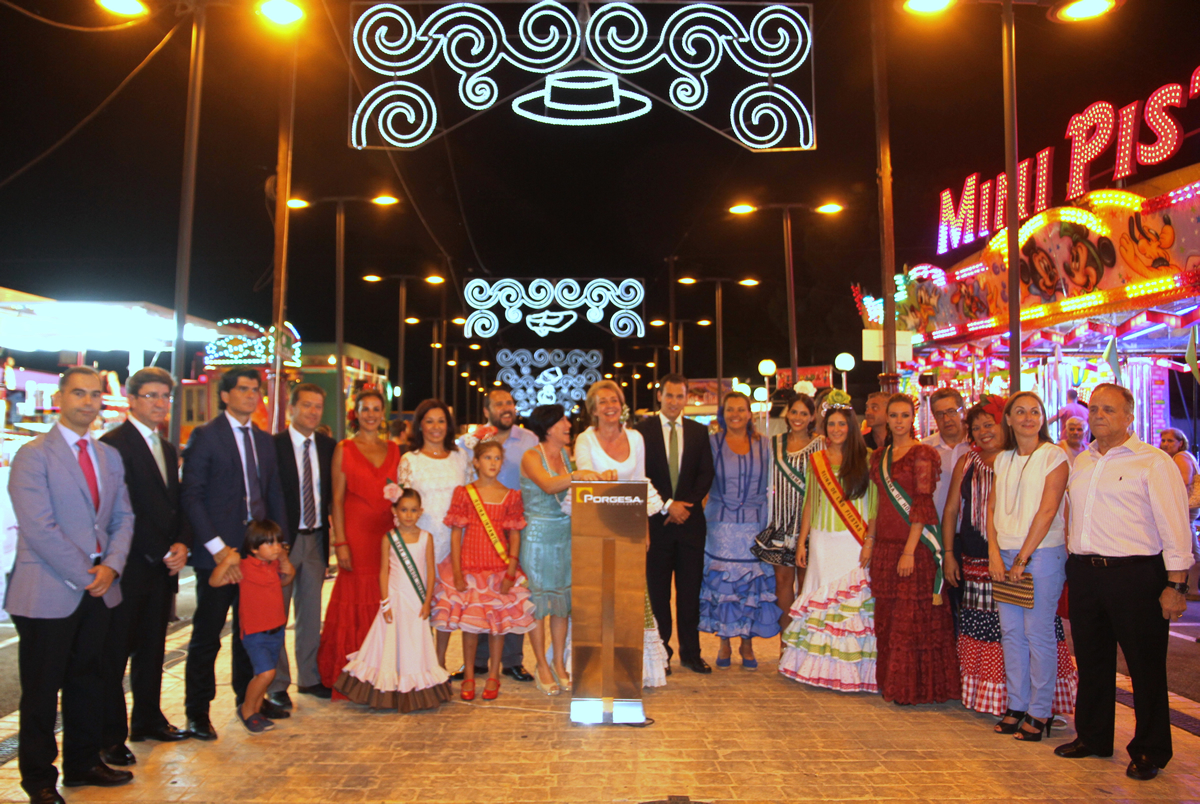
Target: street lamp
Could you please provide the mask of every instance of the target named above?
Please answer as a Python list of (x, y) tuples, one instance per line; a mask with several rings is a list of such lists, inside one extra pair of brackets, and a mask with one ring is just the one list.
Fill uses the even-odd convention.
[[(171, 369), (177, 383), (181, 383), (187, 370), (187, 359), (184, 332), (188, 311), (194, 217), (198, 140), (203, 79), (208, 0), (192, 0), (193, 26), (186, 107), (183, 170), (181, 190), (180, 222), (178, 234), (174, 301), (175, 335)], [(173, 395), (169, 432), (169, 439), (179, 444), (183, 412), (183, 392)], [(128, 16), (130, 4), (127, 0), (118, 6), (123, 11), (113, 12)], [(303, 16), (303, 12), (290, 23), (279, 27), (291, 28)], [(277, 341), (282, 335), (282, 326), (276, 332)], [(283, 4), (289, 0), (272, 0)]]
[(835, 368), (842, 372), (842, 388), (843, 392), (848, 392), (847, 383), (847, 373), (854, 368), (856, 363), (854, 358), (851, 354), (843, 352), (837, 355), (835, 359)]
[[(1021, 391), (1020, 255), (1019, 226), (1019, 208), (1012, 188), (1017, 188), (1018, 152), (1015, 28), (1013, 4), (1022, 0), (974, 0), (975, 3), (1000, 4), (1002, 8), (1002, 58), (1004, 109), (1006, 181), (1010, 195), (1005, 204), (1007, 260), (1008, 264), (1009, 368), (1009, 394)], [(1033, 0), (1038, 5), (1048, 7), (1047, 17), (1057, 22), (1077, 22), (1102, 16), (1123, 4), (1124, 0)], [(933, 0), (906, 0), (902, 8), (910, 13), (925, 16), (944, 11), (958, 0), (942, 1), (940, 5)], [(891, 294), (886, 286), (884, 290), (885, 304)]]
[(823, 215), (839, 214), (845, 207), (835, 202), (829, 202), (816, 207), (803, 203), (782, 203), (757, 206), (743, 202), (729, 208), (730, 212), (737, 215), (747, 215), (762, 209), (778, 209), (782, 213), (785, 259), (789, 349), (790, 366), (794, 382), (798, 372), (798, 348), (792, 234), (791, 211), (795, 209)]
[[(418, 277), (405, 274), (367, 274), (362, 277), (363, 281), (374, 283), (395, 279), (399, 281), (398, 312), (398, 349), (395, 387), (400, 390), (397, 397), (397, 411), (403, 415), (404, 405), (403, 391), (405, 376), (405, 357), (406, 325), (419, 323), (419, 319), (407, 316), (407, 281)], [(436, 285), (444, 282), (444, 278), (439, 275), (431, 273), (423, 278), (427, 283)]]
[(147, 15), (150, 10), (139, 0), (97, 0), (97, 4), (110, 13), (119, 16), (135, 18)]
[(715, 284), (715, 307), (717, 376), (717, 395), (719, 399), (723, 392), (723, 287), (725, 283), (735, 282), (740, 285), (747, 287), (757, 286), (759, 281), (752, 278), (744, 278), (740, 280), (735, 280), (728, 278), (697, 278), (685, 275), (677, 280), (679, 284), (688, 285), (694, 285), (700, 282), (709, 282)]
[(335, 412), (336, 420), (335, 435), (340, 442), (344, 437), (346, 414), (345, 361), (344, 356), (344, 324), (345, 302), (344, 296), (345, 240), (345, 206), (347, 202), (361, 202), (372, 203), (378, 206), (392, 206), (399, 200), (391, 196), (380, 195), (373, 198), (346, 196), (324, 197), (311, 201), (294, 197), (287, 199), (286, 206), (292, 210), (307, 209), (315, 204), (336, 203), (335, 234), (336, 249), (335, 268), (335, 299), (336, 383), (337, 393)]
[(700, 319), (675, 319), (669, 322), (662, 319), (654, 319), (649, 322), (651, 326), (661, 326), (670, 325), (673, 341), (668, 347), (671, 359), (670, 371), (685, 374), (682, 363), (684, 351), (684, 324), (693, 324), (704, 327), (711, 326), (713, 322), (709, 319), (704, 318)]
[(761, 389), (755, 389), (755, 398), (757, 399), (757, 391), (764, 390), (761, 401), (766, 401), (765, 412), (763, 419), (764, 425), (764, 433), (769, 424), (770, 404), (769, 405), (770, 393), (770, 378), (776, 374), (777, 370), (777, 366), (775, 362), (769, 358), (760, 360), (757, 368), (759, 373), (764, 379), (764, 387)]

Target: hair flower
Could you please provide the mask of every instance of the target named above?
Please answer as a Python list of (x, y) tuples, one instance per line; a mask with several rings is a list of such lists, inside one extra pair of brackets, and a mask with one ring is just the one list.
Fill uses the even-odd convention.
[(383, 491), (383, 495), (393, 506), (397, 503), (401, 496), (403, 491), (401, 487), (392, 480), (390, 478), (385, 485)]
[(797, 393), (802, 393), (812, 397), (816, 395), (817, 391), (815, 384), (808, 380), (802, 380), (794, 383), (793, 390)]
[(822, 404), (822, 412), (826, 413), (832, 410), (845, 409), (852, 409), (852, 400), (850, 395), (846, 392), (835, 388), (828, 393)]

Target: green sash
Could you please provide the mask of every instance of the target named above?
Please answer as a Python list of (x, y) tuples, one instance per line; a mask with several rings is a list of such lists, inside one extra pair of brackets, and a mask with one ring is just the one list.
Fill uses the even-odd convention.
[(422, 580), (417, 566), (405, 542), (397, 529), (387, 532), (386, 537), (391, 545), (393, 551), (400, 562), (419, 600), (424, 603), (426, 596), (426, 588)]
[[(940, 525), (922, 525), (920, 543), (930, 550), (935, 562), (935, 571), (933, 595), (933, 605), (941, 605), (944, 580), (942, 562), (942, 549)], [(910, 525), (911, 497), (904, 489), (896, 484), (891, 477), (892, 447), (888, 445), (880, 465), (880, 471), (889, 500), (901, 515), (906, 523)]]
[(794, 489), (802, 495), (806, 493), (805, 484), (806, 480), (802, 472), (801, 472), (787, 460), (787, 445), (788, 433), (782, 433), (772, 438), (774, 464), (780, 473)]

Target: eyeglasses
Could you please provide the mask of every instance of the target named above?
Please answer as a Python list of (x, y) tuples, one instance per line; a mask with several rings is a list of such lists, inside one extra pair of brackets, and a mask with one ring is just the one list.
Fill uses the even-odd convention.
[(952, 414), (961, 414), (962, 408), (952, 408), (939, 411), (933, 411), (932, 414), (935, 419), (940, 420), (951, 418)]
[(135, 395), (141, 398), (153, 402), (163, 401), (170, 402), (174, 395), (170, 393), (162, 394), (155, 392), (150, 393), (144, 393)]

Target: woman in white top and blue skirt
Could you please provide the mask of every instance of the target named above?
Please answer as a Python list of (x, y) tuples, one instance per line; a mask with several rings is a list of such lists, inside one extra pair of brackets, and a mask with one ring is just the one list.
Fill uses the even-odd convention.
[(1036, 741), (1049, 734), (1057, 673), (1057, 647), (1055, 617), (1064, 584), (1067, 553), (1065, 542), (1064, 495), (1069, 471), (1066, 455), (1050, 438), (1044, 404), (1034, 392), (1022, 392), (1011, 397), (1004, 410), (1002, 425), (1009, 448), (994, 460), (994, 481), (988, 504), (989, 572), (994, 582), (1020, 582), (1025, 571), (1033, 577), (1033, 608), (998, 601), (1008, 697), (1008, 710), (995, 728), (996, 733), (1013, 734), (1017, 740)]

